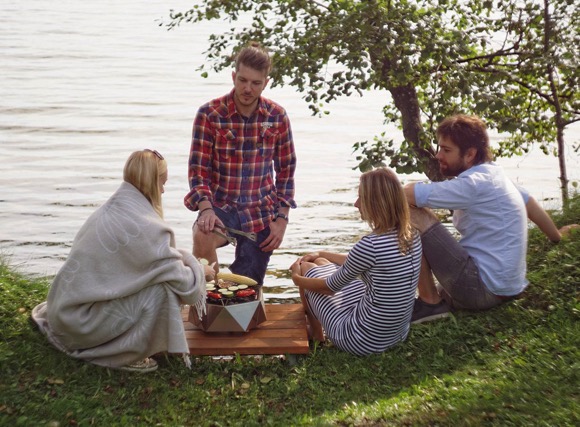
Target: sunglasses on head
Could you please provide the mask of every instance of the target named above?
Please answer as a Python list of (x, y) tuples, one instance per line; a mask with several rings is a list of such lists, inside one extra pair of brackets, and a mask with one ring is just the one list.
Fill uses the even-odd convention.
[(164, 160), (164, 158), (157, 150), (145, 149), (144, 151), (152, 152), (153, 154), (161, 160)]

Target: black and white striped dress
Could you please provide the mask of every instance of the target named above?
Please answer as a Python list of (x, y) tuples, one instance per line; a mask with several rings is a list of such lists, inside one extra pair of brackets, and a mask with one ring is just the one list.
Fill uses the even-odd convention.
[(352, 249), (343, 265), (329, 264), (315, 267), (307, 272), (306, 277), (326, 278), (327, 286), (336, 293), (332, 295), (326, 295), (306, 290), (305, 295), (311, 311), (321, 323), (327, 336), (337, 348), (358, 355), (380, 353), (406, 339), (410, 326), (410, 322), (418, 281), (421, 262), (422, 249), (419, 234), (414, 235), (413, 246), (405, 256), (400, 253), (396, 231), (378, 235), (373, 233), (362, 238)]

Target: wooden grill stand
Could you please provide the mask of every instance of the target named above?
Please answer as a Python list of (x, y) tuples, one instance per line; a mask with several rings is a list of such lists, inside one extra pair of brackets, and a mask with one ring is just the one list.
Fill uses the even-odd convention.
[(309, 350), (308, 336), (305, 313), (302, 304), (265, 304), (265, 308), (267, 320), (254, 329), (247, 332), (217, 332), (206, 333), (188, 321), (190, 307), (185, 307), (182, 312), (186, 337), (191, 354), (212, 356), (227, 355), (279, 355), (283, 354), (292, 355), (308, 354)]

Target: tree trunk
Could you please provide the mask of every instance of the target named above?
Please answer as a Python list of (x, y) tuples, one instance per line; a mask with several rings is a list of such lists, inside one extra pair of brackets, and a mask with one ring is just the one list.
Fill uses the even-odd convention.
[[(557, 132), (557, 136), (558, 156), (560, 172), (560, 177), (562, 200), (563, 207), (566, 209), (569, 199), (568, 194), (568, 182), (565, 159), (564, 130), (565, 126), (556, 80), (554, 68), (552, 64), (548, 62), (547, 69), (547, 77), (551, 88), (553, 105), (555, 109), (555, 121)], [(551, 47), (551, 41), (553, 36), (552, 31), (551, 17), (549, 9), (550, 4), (549, 0), (544, 0), (544, 54), (548, 55)]]
[(389, 89), (396, 107), (401, 114), (402, 122), (403, 136), (417, 157), (423, 171), (431, 181), (441, 181), (443, 177), (439, 170), (438, 162), (435, 157), (435, 153), (432, 146), (432, 141), (427, 140), (422, 128), (420, 110), (418, 98), (415, 87), (410, 84)]
[(560, 183), (561, 187), (562, 203), (565, 210), (569, 202), (568, 185), (568, 181), (566, 165), (565, 156), (564, 131), (564, 127), (561, 119), (557, 118), (558, 125), (557, 126), (557, 135), (558, 157), (560, 173)]

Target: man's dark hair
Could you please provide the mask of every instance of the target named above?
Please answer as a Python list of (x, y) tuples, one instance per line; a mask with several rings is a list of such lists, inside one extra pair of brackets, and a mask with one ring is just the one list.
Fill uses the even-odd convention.
[(257, 42), (252, 42), (241, 50), (236, 56), (235, 63), (235, 70), (239, 72), (240, 65), (242, 64), (255, 70), (261, 71), (268, 75), (271, 70), (271, 60), (268, 51)]
[(448, 139), (458, 147), (462, 156), (466, 153), (469, 148), (476, 148), (476, 155), (474, 161), (474, 165), (489, 162), (493, 160), (492, 152), (490, 147), (489, 138), (487, 131), (487, 127), (483, 120), (476, 116), (457, 114), (444, 119), (438, 126), (436, 133), (438, 139)]

